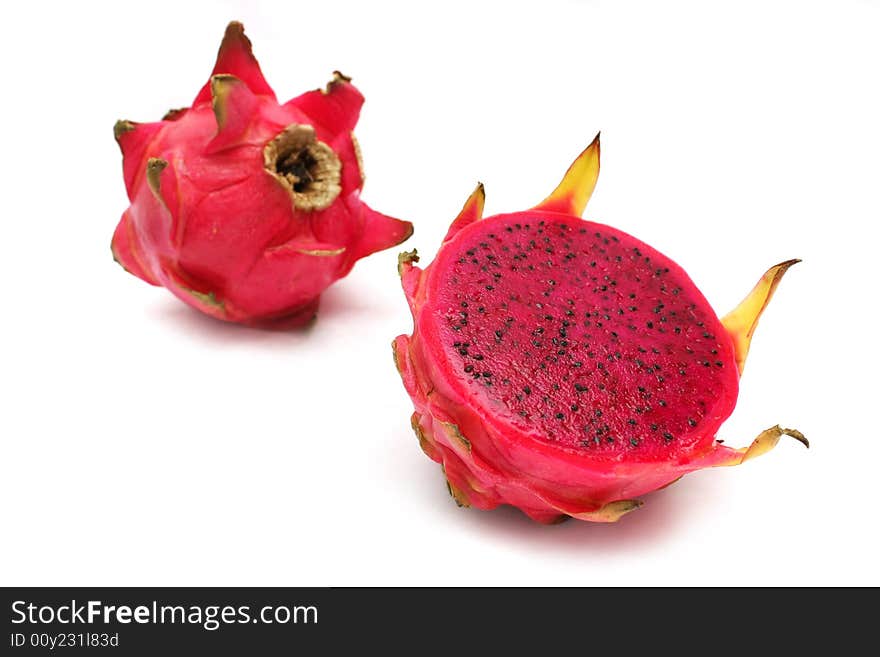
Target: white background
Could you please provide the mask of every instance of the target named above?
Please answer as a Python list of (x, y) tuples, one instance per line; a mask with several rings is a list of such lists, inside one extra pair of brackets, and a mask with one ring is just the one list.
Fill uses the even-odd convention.
[[(878, 322), (877, 225), (880, 218), (880, 3), (871, 1), (690, 3), (679, 2), (383, 3), (282, 2), (18, 3), (4, 17), (2, 117), (2, 412), (0, 416), (0, 583), (24, 585), (867, 584), (878, 585)], [(349, 74), (367, 97), (358, 130), (368, 173), (364, 199), (379, 210), (414, 221), (417, 234), (406, 244), (431, 259), (449, 223), (479, 179), (487, 185), (487, 214), (526, 208), (543, 198), (598, 129), (602, 131), (602, 175), (586, 216), (623, 228), (664, 251), (687, 269), (720, 314), (736, 304), (768, 266), (795, 256), (804, 259), (783, 281), (753, 343), (737, 409), (719, 436), (740, 446), (774, 423), (800, 428), (813, 442), (810, 451), (791, 440), (743, 467), (699, 472), (656, 494), (618, 525), (535, 525), (513, 509), (484, 512), (456, 508), (447, 494), (439, 467), (422, 454), (409, 426), (411, 406), (391, 362), (389, 341), (412, 326), (396, 275), (396, 248), (371, 257), (326, 293), (317, 324), (306, 332), (274, 333), (219, 324), (125, 273), (110, 259), (109, 238), (127, 202), (112, 127), (116, 118), (149, 121), (190, 102), (210, 72), (225, 24), (242, 19), (267, 78), (282, 100), (325, 83), (334, 68)]]

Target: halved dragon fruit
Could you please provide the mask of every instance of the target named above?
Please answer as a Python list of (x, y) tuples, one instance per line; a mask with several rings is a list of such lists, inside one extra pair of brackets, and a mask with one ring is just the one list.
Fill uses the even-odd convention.
[(117, 122), (114, 132), (123, 154), (123, 175), (131, 205), (122, 216), (112, 239), (113, 256), (127, 271), (153, 285), (162, 285), (186, 303), (218, 319), (249, 324), (283, 323), (293, 326), (313, 319), (323, 289), (348, 273), (359, 258), (403, 242), (412, 234), (412, 224), (377, 213), (359, 199), (364, 180), (359, 147), (353, 133), (364, 98), (347, 77), (337, 72), (325, 89), (313, 90), (280, 104), (263, 76), (241, 24), (233, 21), (226, 30), (210, 80), (202, 87), (190, 108), (171, 111), (160, 121), (151, 123)]
[(424, 452), (443, 466), (450, 492), (459, 505), (490, 509), (502, 504), (514, 505), (536, 521), (548, 523), (571, 517), (610, 523), (643, 504), (638, 497), (674, 482), (688, 472), (712, 466), (736, 465), (771, 450), (784, 434), (809, 445), (801, 432), (776, 426), (764, 430), (748, 448), (734, 449), (716, 439), (716, 432), (735, 407), (738, 383), (756, 324), (783, 275), (797, 259), (772, 266), (739, 306), (721, 320), (682, 268), (655, 249), (616, 228), (580, 219), (598, 178), (600, 149), (598, 136), (569, 169), (559, 186), (547, 199), (529, 211), (482, 218), (484, 191), (480, 184), (453, 223), (435, 260), (422, 271), (415, 250), (400, 255), (399, 272), (415, 323), (412, 336), (400, 335), (393, 343), (396, 364), (416, 408), (411, 422)]

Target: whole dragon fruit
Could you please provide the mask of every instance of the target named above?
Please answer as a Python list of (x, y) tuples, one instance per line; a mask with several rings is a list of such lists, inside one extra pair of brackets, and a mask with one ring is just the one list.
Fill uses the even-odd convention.
[(353, 132), (364, 96), (338, 71), (325, 89), (308, 92), (280, 105), (264, 78), (240, 22), (228, 25), (210, 80), (202, 87), (190, 108), (170, 111), (158, 123), (117, 122), (114, 133), (123, 155), (123, 175), (131, 204), (121, 218), (112, 240), (113, 256), (126, 270), (149, 283), (164, 286), (189, 305), (219, 319), (252, 324), (284, 319), (289, 326), (304, 323), (314, 316), (322, 290), (348, 273), (357, 259), (402, 242), (412, 234), (412, 225), (373, 211), (358, 198), (364, 181), (359, 148)]
[(749, 448), (733, 449), (716, 440), (716, 432), (735, 407), (739, 379), (757, 321), (786, 270), (798, 260), (789, 260), (770, 268), (738, 307), (720, 321), (689, 277), (676, 263), (643, 242), (614, 228), (580, 219), (599, 175), (599, 137), (577, 158), (554, 193), (530, 211), (481, 218), (485, 196), (480, 184), (453, 223), (435, 260), (423, 270), (413, 265), (418, 259), (415, 251), (401, 254), (399, 267), (403, 288), (414, 318), (413, 336), (400, 335), (393, 343), (396, 364), (416, 409), (411, 422), (424, 452), (443, 467), (450, 492), (458, 504), (487, 510), (502, 504), (514, 505), (538, 522), (550, 523), (571, 517), (610, 523), (642, 504), (636, 497), (670, 484), (688, 472), (711, 466), (737, 465), (774, 447), (783, 434), (809, 444), (800, 432), (776, 426), (761, 432)]

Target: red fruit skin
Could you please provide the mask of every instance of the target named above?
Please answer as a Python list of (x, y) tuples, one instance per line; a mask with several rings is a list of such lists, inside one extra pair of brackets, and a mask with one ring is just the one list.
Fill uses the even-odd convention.
[[(321, 292), (350, 271), (357, 259), (405, 241), (412, 233), (412, 225), (374, 211), (359, 199), (364, 180), (357, 145), (352, 133), (364, 99), (358, 90), (338, 73), (325, 90), (310, 91), (280, 105), (261, 72), (240, 23), (229, 24), (210, 80), (204, 85), (190, 108), (174, 111), (157, 123), (118, 122), (115, 133), (123, 155), (123, 175), (131, 205), (123, 214), (112, 240), (113, 257), (129, 272), (151, 284), (164, 286), (186, 303), (218, 319), (248, 324), (302, 324), (313, 318)], [(312, 126), (315, 140), (329, 147), (340, 163), (338, 194), (325, 208), (303, 209), (294, 206), (292, 191), (267, 170), (263, 148), (290, 125)]]

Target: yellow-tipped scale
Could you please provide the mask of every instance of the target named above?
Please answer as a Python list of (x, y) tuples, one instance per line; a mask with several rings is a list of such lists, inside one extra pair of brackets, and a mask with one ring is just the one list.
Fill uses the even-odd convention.
[(730, 335), (734, 343), (736, 363), (740, 374), (742, 373), (752, 337), (761, 315), (767, 306), (785, 272), (793, 265), (801, 261), (798, 259), (791, 259), (771, 267), (761, 278), (753, 289), (737, 307), (721, 319), (721, 323)]
[(778, 424), (761, 432), (748, 447), (735, 450), (737, 454), (728, 460), (717, 463), (720, 466), (735, 466), (762, 455), (770, 451), (776, 446), (783, 435), (786, 435), (794, 438), (809, 448), (809, 442), (805, 436), (799, 430), (783, 428)]
[(467, 200), (459, 214), (451, 225), (444, 240), (444, 243), (452, 239), (460, 230), (474, 222), (481, 220), (485, 202), (485, 190), (482, 183), (479, 183)]
[(597, 183), (600, 167), (600, 134), (597, 134), (588, 147), (579, 155), (566, 172), (562, 180), (553, 192), (533, 209), (542, 210), (560, 212), (578, 216), (582, 215)]

